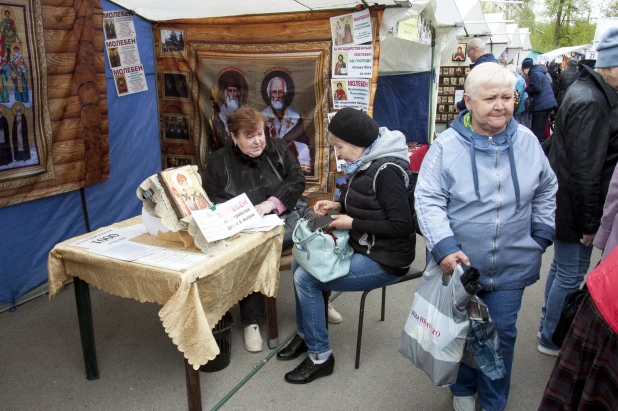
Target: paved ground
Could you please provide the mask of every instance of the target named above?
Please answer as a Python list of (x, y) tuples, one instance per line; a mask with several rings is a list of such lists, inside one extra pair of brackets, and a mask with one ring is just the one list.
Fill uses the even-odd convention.
[[(186, 410), (186, 390), (182, 357), (165, 333), (157, 316), (160, 306), (112, 296), (91, 287), (98, 358), (101, 376), (98, 381), (87, 381), (85, 377), (73, 293), (71, 285), (51, 303), (45, 296), (20, 306), (16, 312), (0, 314), (0, 408), (4, 410)], [(368, 296), (360, 370), (353, 369), (360, 293), (343, 293), (336, 299), (335, 305), (344, 318), (344, 323), (331, 326), (330, 338), (336, 360), (335, 374), (304, 386), (294, 386), (284, 382), (283, 375), (301, 361), (282, 362), (272, 359), (222, 406), (226, 410), (450, 410), (451, 398), (448, 390), (433, 386), (427, 377), (396, 351), (402, 327), (408, 314), (415, 288), (419, 284), (417, 280), (387, 288), (386, 322), (379, 322), (380, 293), (376, 291)], [(508, 411), (529, 411), (537, 408), (555, 359), (536, 352), (536, 333), (543, 297), (544, 281), (552, 254), (551, 248), (545, 256), (540, 281), (527, 289), (518, 323), (518, 336)], [(201, 374), (204, 409), (211, 409), (233, 389), (270, 351), (252, 354), (245, 351), (242, 342), (242, 327), (237, 324), (233, 330), (232, 364), (218, 373)], [(278, 302), (279, 327), (281, 340), (294, 331), (294, 305), (290, 273), (282, 273)], [(418, 244), (416, 267), (424, 267), (423, 243)], [(591, 261), (596, 264), (600, 255), (596, 250)], [(238, 319), (238, 310), (236, 306), (233, 311)]]

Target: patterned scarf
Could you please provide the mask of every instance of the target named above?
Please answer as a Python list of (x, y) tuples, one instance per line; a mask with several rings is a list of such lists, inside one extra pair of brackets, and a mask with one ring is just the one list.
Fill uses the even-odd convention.
[(361, 160), (369, 154), (371, 150), (379, 139), (380, 135), (378, 136), (371, 146), (367, 147), (364, 151), (359, 158), (351, 163), (343, 163), (342, 167), (348, 179), (352, 177), (357, 170), (360, 164)]
[(472, 125), (472, 121), (471, 123), (472, 117), (472, 112), (469, 111), (469, 112), (464, 115), (462, 119), (464, 126), (474, 133), (476, 133)]

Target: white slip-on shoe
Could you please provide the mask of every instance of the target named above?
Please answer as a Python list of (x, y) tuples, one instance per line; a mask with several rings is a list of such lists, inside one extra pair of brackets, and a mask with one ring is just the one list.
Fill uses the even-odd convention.
[(454, 411), (476, 411), (476, 402), (474, 396), (453, 396), (453, 407)]
[(328, 322), (332, 324), (338, 324), (342, 322), (342, 317), (335, 309), (332, 303), (328, 302)]
[(263, 347), (263, 341), (260, 332), (258, 324), (252, 324), (244, 327), (244, 345), (247, 351), (252, 352), (258, 352), (262, 351)]
[(559, 355), (560, 351), (559, 349), (557, 350), (552, 349), (544, 347), (540, 344), (537, 346), (537, 350), (541, 353), (547, 355), (556, 357)]

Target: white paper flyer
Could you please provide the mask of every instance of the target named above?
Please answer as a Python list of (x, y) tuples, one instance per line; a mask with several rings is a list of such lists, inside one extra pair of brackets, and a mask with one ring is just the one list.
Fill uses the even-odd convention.
[(369, 80), (365, 79), (332, 79), (331, 83), (333, 103), (333, 109), (338, 110), (347, 107), (358, 109), (367, 112), (369, 108), (370, 93), (369, 86)]
[(197, 224), (207, 241), (212, 242), (227, 238), (238, 233), (244, 229), (253, 225), (256, 221), (261, 219), (261, 217), (245, 193), (221, 204), (217, 204), (214, 211), (210, 209), (196, 210), (191, 213)]
[(371, 78), (373, 73), (373, 46), (369, 45), (353, 46), (334, 46), (332, 54), (332, 78)]
[(337, 46), (349, 44), (360, 44), (367, 43), (372, 41), (372, 27), (369, 9), (362, 10), (363, 11), (337, 16), (330, 18), (333, 45)]

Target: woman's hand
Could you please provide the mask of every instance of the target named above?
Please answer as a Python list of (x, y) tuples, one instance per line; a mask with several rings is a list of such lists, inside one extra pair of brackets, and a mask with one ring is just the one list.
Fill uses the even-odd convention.
[(470, 265), (469, 259), (462, 251), (458, 251), (443, 258), (440, 263), (440, 268), (444, 274), (451, 274), (459, 263), (462, 263), (466, 265)]
[(341, 204), (337, 202), (326, 200), (321, 200), (316, 202), (314, 206), (314, 210), (318, 215), (322, 216), (326, 215), (329, 211), (339, 211), (341, 208)]
[(595, 238), (595, 234), (583, 234), (583, 236), (581, 240), (580, 238), (580, 243), (586, 247), (592, 247)]
[(334, 221), (328, 225), (329, 229), (335, 229), (348, 230), (352, 229), (353, 218), (352, 218), (347, 215), (343, 214), (338, 214), (340, 215), (335, 215), (331, 217)]
[(260, 217), (262, 217), (267, 214), (273, 211), (274, 208), (273, 203), (267, 200), (255, 206), (256, 211), (259, 213)]

